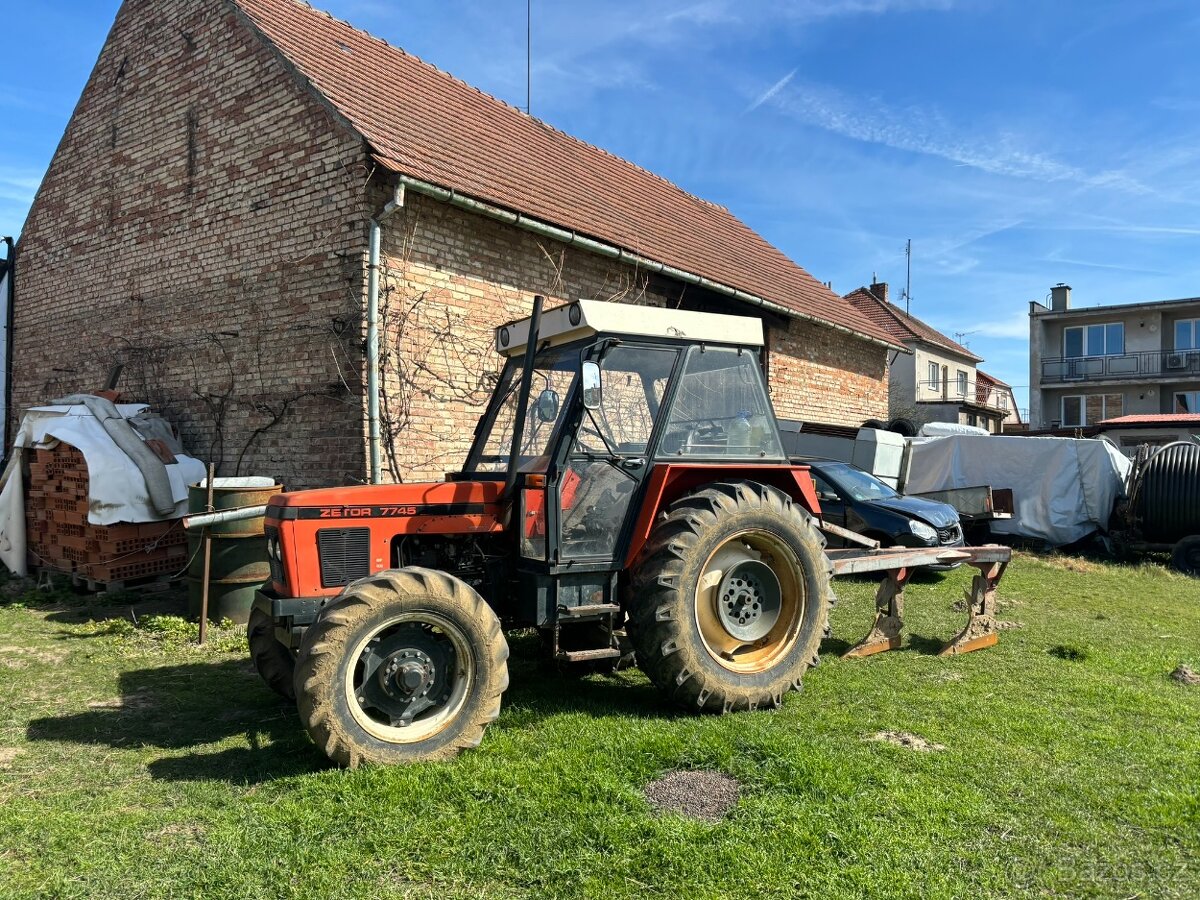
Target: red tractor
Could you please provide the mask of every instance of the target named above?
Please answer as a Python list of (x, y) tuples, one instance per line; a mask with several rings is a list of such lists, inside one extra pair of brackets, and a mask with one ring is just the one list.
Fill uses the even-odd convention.
[(540, 297), (530, 318), (496, 329), (497, 349), (507, 360), (462, 469), (439, 483), (355, 486), (279, 494), (270, 500), (265, 519), (272, 578), (256, 598), (248, 635), (255, 664), (271, 688), (296, 700), (305, 728), (333, 762), (350, 766), (447, 757), (479, 743), (508, 685), (506, 628), (538, 628), (550, 656), (562, 666), (611, 667), (632, 645), (638, 665), (666, 695), (690, 710), (722, 712), (778, 705), (816, 662), (830, 607), (833, 570), (889, 569), (872, 650), (897, 646), (898, 598), (910, 567), (954, 556), (980, 566), (979, 621), (1007, 557), (1001, 547), (985, 559), (962, 549), (865, 563), (870, 553), (825, 552), (818, 499), (806, 467), (788, 462), (759, 363), (764, 334), (759, 319), (582, 301), (542, 313)]

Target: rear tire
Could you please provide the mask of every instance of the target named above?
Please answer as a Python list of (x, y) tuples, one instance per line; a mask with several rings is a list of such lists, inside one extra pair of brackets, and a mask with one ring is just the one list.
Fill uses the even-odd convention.
[(247, 637), (251, 659), (257, 671), (264, 681), (273, 691), (289, 701), (295, 702), (294, 680), (295, 658), (291, 650), (276, 639), (273, 617), (256, 608), (251, 611), (247, 626)]
[(497, 617), (475, 590), (447, 573), (415, 567), (380, 573), (351, 584), (306, 632), (297, 660), (295, 686), (300, 716), (313, 741), (338, 765), (389, 764), (448, 758), (481, 742), (485, 727), (499, 715), (502, 695), (508, 684), (508, 647)]
[(640, 667), (661, 690), (685, 709), (724, 712), (780, 705), (786, 692), (801, 689), (803, 673), (816, 662), (832, 599), (830, 584), (831, 565), (824, 553), (825, 539), (807, 511), (778, 489), (751, 482), (713, 484), (675, 502), (656, 527), (635, 569), (628, 627)]

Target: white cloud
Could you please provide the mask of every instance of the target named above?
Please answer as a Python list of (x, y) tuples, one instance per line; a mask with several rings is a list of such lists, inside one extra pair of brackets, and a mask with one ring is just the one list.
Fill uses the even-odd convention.
[(959, 5), (958, 0), (793, 0), (783, 3), (772, 0), (740, 0), (708, 0), (672, 11), (663, 17), (663, 21), (703, 26), (720, 25), (736, 22), (761, 25), (773, 21), (809, 22), (827, 19), (925, 11), (948, 11)]
[(1114, 170), (1092, 173), (1027, 147), (1016, 134), (1002, 132), (972, 140), (959, 137), (965, 133), (975, 133), (975, 129), (949, 122), (938, 110), (911, 106), (897, 109), (889, 107), (876, 98), (855, 98), (830, 87), (793, 83), (775, 92), (765, 101), (799, 121), (854, 140), (933, 157), (990, 174), (1049, 183), (1060, 182), (1096, 188), (1110, 188), (1132, 194), (1151, 194), (1151, 190), (1124, 171)]
[(963, 326), (962, 331), (969, 333), (973, 333), (983, 337), (1007, 339), (1026, 339), (1029, 335), (1029, 319), (1027, 311), (1018, 311), (1005, 318), (979, 321)]
[(21, 173), (17, 174), (11, 174), (0, 172), (0, 199), (27, 204), (31, 202), (41, 181), (41, 175)]
[(794, 68), (756, 98), (747, 108), (745, 112), (750, 112), (762, 105), (770, 100), (786, 87), (789, 82), (794, 78), (798, 70)]
[(729, 3), (718, 0), (710, 0), (710, 2), (697, 3), (681, 9), (667, 13), (664, 17), (664, 21), (670, 23), (685, 23), (706, 26), (737, 21), (737, 17), (733, 14)]

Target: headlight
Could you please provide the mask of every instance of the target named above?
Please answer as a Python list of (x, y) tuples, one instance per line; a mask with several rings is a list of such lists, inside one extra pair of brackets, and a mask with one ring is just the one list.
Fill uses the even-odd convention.
[(913, 534), (925, 540), (937, 540), (937, 533), (935, 529), (929, 525), (923, 522), (911, 518), (908, 523), (909, 527)]

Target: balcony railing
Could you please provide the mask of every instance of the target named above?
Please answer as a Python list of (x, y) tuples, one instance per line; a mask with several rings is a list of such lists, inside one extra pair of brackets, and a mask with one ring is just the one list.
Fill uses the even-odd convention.
[(918, 382), (916, 401), (931, 403), (951, 402), (966, 403), (984, 407), (1004, 413), (1011, 412), (1008, 390), (999, 388), (989, 384), (980, 384), (974, 381), (967, 381), (965, 386), (956, 379)]
[(1065, 383), (1109, 380), (1159, 378), (1200, 375), (1200, 350), (1185, 350), (1173, 351), (1151, 350), (1104, 356), (1044, 358), (1041, 362), (1041, 378), (1043, 383)]

